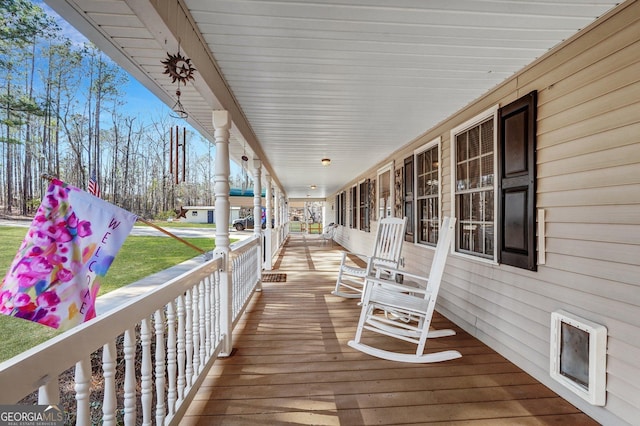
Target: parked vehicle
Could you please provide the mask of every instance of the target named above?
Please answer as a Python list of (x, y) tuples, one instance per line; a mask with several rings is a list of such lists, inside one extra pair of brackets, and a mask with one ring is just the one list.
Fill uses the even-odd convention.
[[(232, 223), (232, 227), (236, 229), (237, 231), (241, 231), (247, 229), (253, 229), (254, 227), (254, 220), (252, 215), (250, 215), (243, 218), (239, 218), (234, 220)], [(264, 220), (262, 224), (262, 229), (265, 229), (265, 225)]]

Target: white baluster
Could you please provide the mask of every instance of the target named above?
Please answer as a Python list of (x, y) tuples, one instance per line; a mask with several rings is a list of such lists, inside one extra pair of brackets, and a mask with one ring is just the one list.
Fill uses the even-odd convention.
[(211, 301), (212, 294), (211, 290), (212, 284), (212, 280), (211, 276), (207, 276), (204, 280), (205, 292), (205, 322), (206, 346), (205, 351), (207, 357), (211, 356), (212, 352), (212, 299)]
[(193, 371), (193, 316), (192, 295), (192, 291), (190, 290), (186, 292), (185, 305), (185, 350), (186, 356), (185, 365), (186, 367), (185, 372), (186, 386), (190, 387), (192, 383)]
[(164, 336), (165, 322), (163, 310), (162, 309), (155, 311), (155, 338), (156, 342), (155, 363), (156, 404), (156, 425), (162, 425), (166, 416), (165, 395), (165, 383), (166, 365), (165, 363), (166, 357)]
[(217, 280), (217, 273), (213, 272), (210, 276), (210, 297), (209, 295), (211, 313), (210, 316), (210, 336), (212, 351), (217, 347), (218, 343), (217, 322), (218, 314), (216, 304), (217, 294), (216, 296)]
[(150, 426), (152, 423), (151, 409), (152, 401), (152, 376), (151, 353), (151, 347), (150, 320), (146, 318), (141, 321), (141, 331), (140, 335), (141, 339), (142, 358), (141, 367), (141, 399), (143, 419), (142, 424), (145, 426)]
[[(252, 275), (251, 274), (252, 279), (250, 282), (251, 285), (250, 288), (253, 288), (254, 285), (256, 285), (256, 290), (260, 292), (262, 288), (261, 279), (261, 273), (259, 269), (254, 269)], [(256, 246), (252, 252), (252, 261), (259, 265), (261, 261), (260, 258), (261, 254), (260, 247)]]
[(175, 406), (177, 398), (176, 379), (176, 373), (177, 369), (176, 360), (176, 316), (174, 304), (175, 303), (171, 302), (167, 305), (167, 371), (168, 381), (167, 404), (167, 412), (169, 416), (173, 415), (175, 412)]
[(117, 406), (115, 382), (115, 370), (117, 355), (115, 342), (111, 341), (103, 346), (103, 350), (102, 363), (104, 380), (103, 413), (103, 425), (107, 426), (116, 425), (116, 412)]
[(242, 281), (244, 276), (244, 272), (243, 265), (241, 261), (243, 255), (241, 254), (234, 258), (233, 265), (233, 271), (238, 271), (237, 274), (234, 272), (233, 280), (229, 287), (230, 297), (228, 301), (230, 305), (231, 315), (229, 319), (232, 322), (235, 317), (235, 313), (236, 309), (235, 304), (236, 297), (235, 296), (235, 290)]
[(193, 314), (192, 323), (193, 354), (192, 361), (193, 365), (192, 372), (192, 378), (190, 379), (190, 383), (193, 384), (197, 378), (199, 371), (199, 359), (200, 361), (199, 352), (200, 345), (199, 332), (200, 328), (199, 319), (199, 301), (200, 301), (198, 285), (195, 285), (192, 289), (192, 310), (193, 308), (192, 316)]
[(91, 425), (90, 414), (90, 390), (91, 368), (90, 358), (87, 357), (76, 363), (75, 372), (76, 411), (76, 425), (78, 426)]
[(221, 333), (222, 335), (221, 326), (221, 318), (222, 314), (221, 301), (221, 279), (222, 273), (218, 271), (215, 276), (216, 277), (215, 282), (214, 300), (215, 304), (214, 314), (216, 342), (216, 347), (221, 339)]
[(136, 390), (137, 386), (136, 379), (136, 367), (135, 363), (136, 343), (136, 336), (135, 327), (125, 331), (123, 347), (125, 364), (124, 381), (124, 422), (126, 426), (132, 426), (136, 424)]
[(38, 405), (58, 405), (60, 400), (60, 391), (58, 377), (52, 378), (46, 376), (43, 382), (44, 384), (39, 387), (38, 396)]
[(233, 309), (232, 314), (232, 320), (234, 319), (236, 314), (237, 308), (237, 290), (242, 284), (246, 279), (246, 274), (248, 265), (243, 261), (246, 257), (245, 253), (239, 255), (236, 259), (236, 263), (238, 266), (238, 275), (237, 280), (234, 281), (231, 290), (231, 301)]
[(177, 300), (178, 331), (177, 340), (177, 356), (178, 374), (177, 381), (178, 401), (182, 401), (184, 398), (184, 391), (186, 386), (185, 371), (185, 306), (184, 297), (180, 296)]
[(207, 339), (205, 323), (206, 319), (205, 312), (205, 284), (203, 280), (201, 280), (199, 285), (199, 321), (198, 325), (199, 333), (199, 343), (200, 367), (198, 372), (201, 372), (204, 367), (206, 358), (206, 351), (207, 353), (206, 343)]

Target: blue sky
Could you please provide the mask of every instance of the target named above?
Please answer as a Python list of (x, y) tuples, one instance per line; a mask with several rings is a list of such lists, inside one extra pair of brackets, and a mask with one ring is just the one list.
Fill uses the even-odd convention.
[[(169, 108), (143, 86), (136, 81), (133, 77), (129, 76), (129, 81), (124, 91), (127, 95), (127, 107), (132, 113), (133, 116), (143, 112), (147, 115), (149, 110), (161, 112), (162, 111), (167, 112)], [(46, 13), (55, 18), (62, 31), (62, 35), (70, 40), (75, 46), (82, 46), (89, 41), (45, 3), (40, 0), (33, 0), (33, 3), (39, 5)], [(140, 104), (140, 108), (135, 107)]]
[[(140, 117), (143, 121), (145, 117), (157, 118), (168, 113), (170, 108), (162, 102), (153, 94), (125, 71), (124, 72), (128, 77), (128, 82), (123, 91), (126, 95), (124, 107), (130, 116)], [(62, 35), (70, 40), (74, 44), (78, 46), (82, 46), (89, 41), (72, 26), (41, 0), (32, 0), (34, 4), (40, 6), (46, 13), (55, 18), (62, 31)], [(180, 120), (179, 125), (186, 126), (193, 134), (198, 135), (193, 142), (197, 142), (192, 145), (200, 155), (207, 153), (208, 149), (203, 137), (185, 121)], [(240, 173), (241, 169), (233, 160), (231, 163), (231, 174), (234, 175)], [(211, 152), (215, 154), (215, 147)]]

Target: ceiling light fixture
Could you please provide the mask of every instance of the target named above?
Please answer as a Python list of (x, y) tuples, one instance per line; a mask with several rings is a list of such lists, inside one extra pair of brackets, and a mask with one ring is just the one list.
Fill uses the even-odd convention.
[(324, 158), (321, 160), (321, 164), (324, 166), (329, 166), (331, 162), (332, 161), (328, 158)]
[(314, 190), (318, 187), (316, 185), (310, 185), (310, 189)]

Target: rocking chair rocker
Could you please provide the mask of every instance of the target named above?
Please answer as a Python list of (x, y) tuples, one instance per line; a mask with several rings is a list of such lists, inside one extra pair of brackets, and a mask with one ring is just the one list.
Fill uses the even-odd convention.
[[(343, 252), (335, 288), (331, 294), (347, 298), (361, 298), (365, 277), (369, 274), (379, 277), (388, 270), (394, 270), (399, 268), (402, 247), (407, 222), (407, 218), (386, 217), (381, 220), (377, 231), (373, 254), (369, 256), (348, 252)], [(350, 254), (366, 258), (367, 267), (359, 267), (347, 261)]]
[[(429, 276), (422, 276), (398, 270), (394, 272), (403, 275), (403, 283), (410, 282), (416, 283), (416, 287), (373, 276), (367, 276), (362, 299), (362, 308), (355, 339), (348, 342), (349, 346), (370, 355), (389, 360), (412, 363), (425, 363), (445, 361), (461, 357), (460, 352), (453, 350), (424, 354), (427, 339), (455, 335), (455, 330), (429, 330), (446, 261), (455, 227), (456, 219), (445, 217), (439, 233), (439, 238), (430, 271)], [(417, 345), (415, 353), (400, 353), (372, 347), (361, 342), (364, 329), (370, 331), (409, 342)]]

